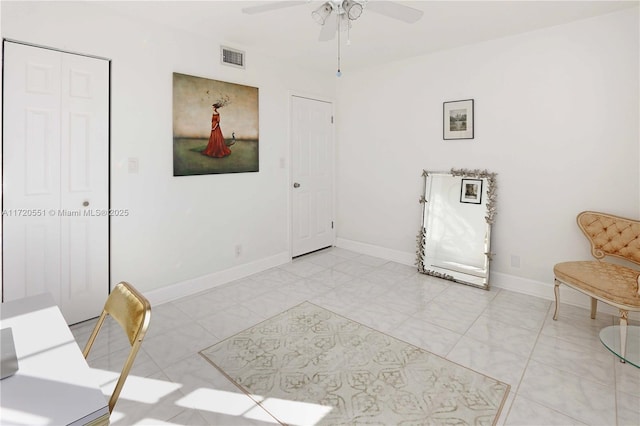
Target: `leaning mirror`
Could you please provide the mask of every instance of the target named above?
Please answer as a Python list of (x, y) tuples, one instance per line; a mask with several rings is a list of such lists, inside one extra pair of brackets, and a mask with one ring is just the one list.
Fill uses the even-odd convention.
[(419, 272), (468, 285), (489, 289), (489, 266), (491, 259), (490, 243), (491, 229), (496, 211), (496, 174), (487, 171), (459, 169), (453, 169), (449, 172), (437, 172), (423, 171), (424, 190), (420, 200), (423, 206), (423, 217), (421, 230), (418, 236), (417, 263)]

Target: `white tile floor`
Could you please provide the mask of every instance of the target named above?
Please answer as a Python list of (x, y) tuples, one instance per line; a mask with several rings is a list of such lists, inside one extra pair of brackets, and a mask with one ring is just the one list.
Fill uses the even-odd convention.
[[(498, 289), (486, 291), (418, 274), (414, 268), (336, 248), (301, 257), (289, 264), (192, 296), (154, 307), (149, 332), (111, 418), (113, 425), (153, 424), (158, 425), (258, 425), (275, 424), (271, 418), (199, 355), (198, 351), (306, 300), (510, 384), (511, 390), (498, 425), (640, 425), (640, 369), (621, 363), (603, 347), (598, 338), (599, 329), (618, 322), (612, 316), (599, 313), (597, 320), (591, 320), (587, 310), (562, 304), (558, 322), (552, 320), (553, 310), (551, 301)], [(89, 359), (91, 367), (119, 372), (127, 352), (127, 343), (115, 327), (105, 327)], [(83, 348), (94, 321), (71, 327), (79, 345)]]

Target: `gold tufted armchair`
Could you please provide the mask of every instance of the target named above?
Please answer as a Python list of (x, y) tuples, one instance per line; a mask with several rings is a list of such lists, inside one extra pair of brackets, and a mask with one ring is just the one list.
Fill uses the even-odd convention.
[(640, 270), (619, 264), (602, 261), (606, 256), (617, 257), (640, 266), (640, 221), (633, 220), (598, 212), (584, 211), (577, 216), (577, 224), (591, 244), (591, 253), (598, 260), (592, 261), (574, 261), (559, 263), (554, 266), (555, 284), (555, 310), (553, 319), (557, 320), (559, 308), (559, 287), (561, 283), (584, 293), (591, 297), (591, 319), (595, 318), (598, 299), (619, 309), (620, 317), (621, 351), (624, 358), (626, 343), (626, 329), (629, 311), (640, 311)]

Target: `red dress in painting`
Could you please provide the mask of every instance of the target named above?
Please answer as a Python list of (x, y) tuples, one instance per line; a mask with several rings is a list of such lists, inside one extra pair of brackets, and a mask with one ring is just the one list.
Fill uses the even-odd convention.
[(212, 157), (220, 158), (227, 156), (231, 154), (231, 150), (226, 146), (224, 138), (219, 125), (220, 121), (220, 117), (219, 113), (214, 113), (212, 116), (212, 123), (211, 128), (212, 128), (208, 144), (205, 150), (202, 151), (202, 154)]

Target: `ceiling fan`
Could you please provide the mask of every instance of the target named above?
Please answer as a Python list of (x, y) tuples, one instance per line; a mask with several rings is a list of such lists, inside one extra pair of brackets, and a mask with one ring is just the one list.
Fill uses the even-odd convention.
[[(336, 33), (338, 35), (337, 52), (337, 69), (336, 76), (340, 77), (342, 73), (340, 67), (340, 32), (344, 29), (349, 30), (351, 22), (359, 18), (365, 9), (408, 23), (415, 23), (422, 17), (423, 11), (392, 1), (346, 0), (323, 0), (322, 4), (311, 13), (313, 19), (322, 26), (319, 38), (320, 42), (333, 39)], [(255, 14), (308, 3), (313, 0), (304, 1), (275, 1), (256, 6), (246, 7), (241, 10), (247, 14)]]
[[(311, 13), (313, 19), (322, 26), (319, 38), (320, 41), (331, 40), (340, 29), (350, 29), (351, 22), (359, 18), (365, 9), (395, 19), (408, 23), (415, 23), (422, 17), (423, 11), (392, 1), (348, 0), (326, 0)], [(242, 12), (248, 14), (256, 14), (309, 3), (313, 0), (304, 1), (275, 1), (256, 6), (243, 8)]]

